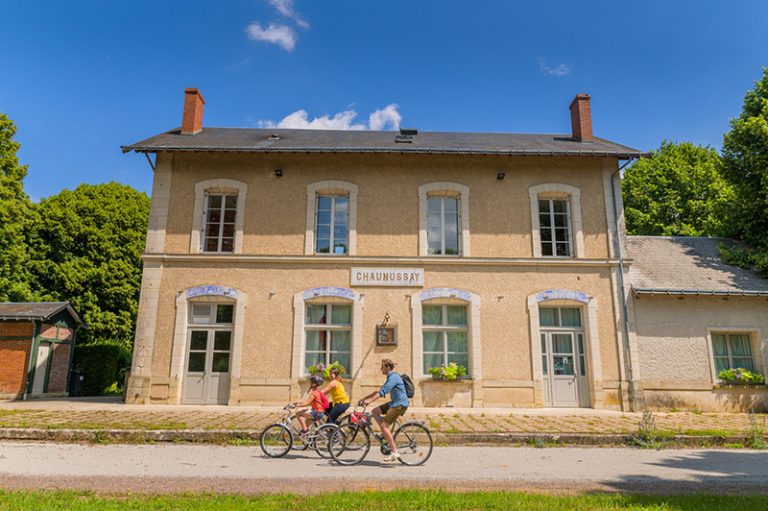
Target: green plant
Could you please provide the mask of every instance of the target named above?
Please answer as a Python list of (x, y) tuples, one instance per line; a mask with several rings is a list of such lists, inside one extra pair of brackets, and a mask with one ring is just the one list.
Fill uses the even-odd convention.
[(730, 384), (749, 385), (764, 384), (765, 380), (764, 376), (758, 373), (753, 372), (743, 368), (738, 368), (734, 369), (729, 369), (721, 370), (718, 374), (718, 378), (722, 381)]
[(765, 424), (766, 420), (763, 416), (762, 422), (758, 422), (758, 418), (753, 409), (749, 413), (750, 426), (750, 430), (747, 442), (751, 448), (761, 450), (768, 449), (768, 443), (765, 438)]
[(326, 380), (330, 378), (330, 371), (335, 368), (340, 375), (348, 374), (346, 369), (339, 361), (335, 361), (327, 366), (322, 363), (310, 365), (307, 369), (308, 373), (312, 375), (317, 374), (321, 375)]
[(632, 434), (629, 439), (629, 445), (636, 447), (648, 449), (659, 449), (664, 446), (664, 441), (659, 437), (659, 433), (655, 422), (655, 418), (651, 410), (644, 411), (637, 431)]
[(125, 367), (130, 364), (130, 351), (121, 342), (105, 340), (83, 345), (75, 346), (73, 368), (84, 375), (82, 390), (83, 395), (100, 395), (106, 393), (122, 391)]
[(454, 381), (459, 378), (466, 376), (467, 370), (465, 366), (450, 362), (447, 366), (433, 367), (428, 370), (428, 373), (446, 381)]

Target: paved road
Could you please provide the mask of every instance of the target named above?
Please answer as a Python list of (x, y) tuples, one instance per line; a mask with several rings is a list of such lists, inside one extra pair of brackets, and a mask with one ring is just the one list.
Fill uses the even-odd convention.
[(263, 492), (308, 492), (326, 489), (355, 489), (407, 487), (441, 487), (457, 489), (515, 489), (564, 493), (595, 490), (661, 492), (768, 493), (768, 452), (740, 450), (639, 450), (624, 448), (560, 448), (448, 447), (436, 448), (431, 459), (422, 468), (380, 464), (380, 453), (372, 452), (360, 467), (338, 467), (312, 453), (293, 452), (283, 459), (266, 459), (257, 447), (194, 445), (90, 445), (39, 443), (0, 443), (0, 487), (11, 488), (49, 487), (93, 489), (99, 491), (223, 491), (240, 493)]

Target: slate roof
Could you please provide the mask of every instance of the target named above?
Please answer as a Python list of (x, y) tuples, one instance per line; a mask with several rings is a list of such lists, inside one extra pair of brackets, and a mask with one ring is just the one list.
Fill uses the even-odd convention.
[(591, 142), (578, 142), (569, 135), (448, 132), (419, 132), (410, 143), (395, 142), (397, 131), (362, 131), (235, 128), (205, 128), (197, 135), (182, 135), (178, 128), (127, 146), (122, 146), (123, 153), (131, 151), (148, 153), (164, 151), (288, 152), (333, 153), (420, 153), (453, 154), (540, 155), (609, 156), (623, 159), (639, 157), (647, 154), (638, 150), (598, 138)]
[(80, 317), (74, 310), (68, 302), (0, 302), (0, 320), (25, 320), (29, 321), (34, 320), (46, 320), (66, 309), (75, 320), (81, 324), (85, 324)]
[(629, 281), (635, 294), (673, 294), (677, 295), (690, 294), (723, 295), (768, 296), (768, 281), (752, 271), (723, 263), (719, 256), (719, 248), (721, 244), (734, 245), (735, 241), (725, 238), (632, 236), (627, 238), (627, 256), (633, 260), (630, 267)]

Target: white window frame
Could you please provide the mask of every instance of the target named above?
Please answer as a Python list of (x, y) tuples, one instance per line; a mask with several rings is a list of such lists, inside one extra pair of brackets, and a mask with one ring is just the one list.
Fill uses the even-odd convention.
[[(580, 194), (579, 188), (559, 183), (547, 183), (529, 187), (529, 196), (531, 211), (532, 235), (532, 248), (533, 256), (538, 258), (543, 257), (564, 259), (585, 257)], [(543, 256), (541, 248), (540, 222), (539, 217), (539, 205), (538, 201), (548, 199), (568, 200), (569, 213), (569, 229), (570, 233), (569, 240), (571, 247), (571, 256)]]
[[(205, 194), (203, 214), (203, 226), (201, 232), (201, 252), (214, 254), (219, 253), (223, 254), (234, 253), (234, 240), (237, 234), (234, 228), (237, 221), (237, 206), (238, 196), (236, 193), (218, 192), (206, 191)], [(206, 250), (207, 240), (214, 237), (207, 236), (207, 228), (209, 223), (209, 215), (212, 210), (209, 207), (209, 199), (212, 197), (221, 197), (222, 203), (219, 209), (221, 216), (218, 225), (218, 233), (216, 237), (217, 243), (217, 250)], [(223, 247), (224, 238), (225, 214), (227, 210), (226, 201), (228, 197), (235, 197), (235, 222), (233, 226), (232, 246), (232, 250), (224, 250)]]
[[(453, 257), (457, 257), (461, 256), (461, 242), (462, 236), (461, 227), (461, 200), (460, 196), (446, 195), (427, 195), (427, 204), (431, 200), (438, 199), (440, 202), (440, 239), (441, 245), (439, 254), (429, 253), (430, 256)], [(446, 254), (446, 199), (455, 200), (457, 204), (456, 218), (457, 222), (457, 244), (457, 254)], [(427, 242), (429, 245), (429, 232), (427, 232)], [(429, 226), (429, 205), (427, 214)], [(428, 251), (431, 249), (428, 245)]]
[[(351, 366), (352, 343), (352, 337), (354, 308), (350, 302), (342, 302), (330, 303), (326, 301), (305, 301), (305, 308), (311, 305), (316, 306), (323, 306), (326, 310), (325, 314), (328, 319), (332, 318), (332, 311), (333, 307), (342, 306), (350, 308), (350, 323), (341, 325), (329, 323), (323, 324), (308, 323), (306, 314), (305, 313), (304, 336), (304, 351), (305, 365), (304, 370), (306, 375), (307, 363), (306, 356), (308, 352), (307, 347), (307, 332), (313, 331), (330, 333), (330, 343), (327, 343), (328, 349), (323, 351), (324, 357), (323, 364), (327, 366), (335, 361), (330, 360), (332, 351), (340, 351), (331, 349), (334, 343), (333, 338), (335, 332), (349, 332), (350, 344), (349, 352), (342, 352), (348, 354)], [(320, 353), (320, 351), (314, 351), (311, 353)], [(347, 371), (352, 370), (348, 366)]]
[[(248, 187), (244, 182), (228, 179), (212, 179), (195, 183), (195, 198), (192, 223), (192, 229), (190, 235), (190, 253), (195, 254), (203, 253), (210, 254), (241, 254), (243, 246), (243, 233), (246, 195)], [(232, 252), (208, 252), (203, 250), (205, 223), (205, 211), (208, 194), (222, 194), (237, 195), (234, 242)]]
[[(441, 307), (441, 317), (442, 321), (441, 325), (431, 325), (423, 324), (421, 332), (422, 348), (422, 362), (424, 355), (431, 354), (436, 354), (440, 352), (428, 352), (424, 350), (424, 332), (439, 332), (442, 338), (443, 346), (442, 354), (443, 358), (442, 365), (445, 366), (448, 364), (448, 355), (460, 352), (448, 352), (448, 338), (447, 334), (450, 332), (465, 332), (467, 339), (467, 351), (465, 352), (467, 357), (467, 377), (473, 376), (470, 360), (470, 354), (471, 353), (469, 320), (471, 312), (469, 304), (465, 303), (454, 304), (422, 302), (422, 321), (423, 323), (423, 307), (430, 306)], [(447, 322), (447, 307), (461, 307), (465, 309), (466, 324), (462, 325), (449, 325)], [(423, 376), (429, 376), (428, 367), (422, 367)]]
[[(469, 187), (461, 184), (448, 182), (436, 182), (422, 185), (418, 187), (419, 205), (419, 257), (470, 257), (470, 226)], [(449, 196), (458, 197), (459, 201), (459, 255), (430, 255), (428, 243), (428, 213), (427, 198), (437, 196)]]
[[(317, 193), (315, 204), (315, 241), (314, 254), (325, 256), (346, 256), (350, 254), (349, 229), (349, 196), (346, 194), (330, 193)], [(331, 198), (329, 252), (325, 253), (317, 251), (317, 243), (318, 239), (317, 234), (318, 223), (317, 225), (320, 199), (324, 197)], [(337, 199), (341, 197), (347, 198), (347, 233), (346, 238), (347, 240), (346, 253), (334, 253), (335, 237), (335, 216)]]
[[(335, 256), (340, 257), (357, 255), (357, 208), (358, 186), (353, 183), (333, 180), (335, 181), (322, 181), (309, 184), (307, 188), (307, 201), (304, 255)], [(317, 205), (317, 195), (343, 195), (348, 197), (348, 254), (316, 254), (315, 237)]]
[(719, 381), (716, 369), (712, 334), (745, 334), (749, 336), (752, 355), (753, 364), (755, 371), (766, 376), (765, 369), (768, 365), (768, 340), (762, 338), (761, 329), (754, 327), (737, 327), (720, 326), (716, 327), (708, 327), (706, 336), (712, 383), (716, 385)]
[[(573, 239), (571, 213), (570, 200), (565, 198), (551, 197), (542, 197), (540, 196), (538, 200), (539, 214), (539, 222), (542, 213), (540, 206), (541, 201), (548, 201), (549, 209), (548, 217), (550, 221), (551, 241), (545, 241), (541, 239), (541, 233), (548, 228), (540, 227), (539, 231), (540, 237), (540, 249), (542, 249), (542, 257), (554, 257), (569, 258), (573, 257), (574, 252), (573, 247)], [(561, 202), (565, 204), (566, 213), (566, 221), (568, 252), (565, 256), (557, 254), (557, 246), (559, 242), (556, 237), (557, 229), (555, 222), (556, 214), (554, 210), (555, 202)], [(543, 246), (545, 243), (552, 244), (552, 255), (544, 255)]]

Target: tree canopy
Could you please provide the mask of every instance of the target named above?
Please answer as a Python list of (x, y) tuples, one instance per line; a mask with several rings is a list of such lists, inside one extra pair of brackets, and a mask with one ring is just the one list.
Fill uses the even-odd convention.
[(731, 226), (728, 217), (728, 212), (734, 201), (734, 190), (722, 175), (720, 158), (715, 149), (696, 145), (688, 142), (678, 143), (663, 141), (659, 149), (652, 152), (652, 157), (638, 161), (626, 170), (622, 183), (626, 222), (628, 233), (642, 235), (719, 236), (729, 234)]
[(31, 298), (26, 267), (27, 253), (24, 235), (25, 230), (29, 223), (31, 212), (29, 199), (23, 188), (23, 180), (27, 172), (27, 166), (19, 164), (17, 153), (21, 145), (13, 139), (16, 132), (15, 124), (5, 115), (0, 112), (0, 301), (25, 301)]
[(149, 199), (145, 193), (139, 192), (128, 186), (112, 182), (98, 185), (80, 185), (73, 191), (65, 190), (54, 196), (42, 200), (37, 206), (38, 219), (29, 232), (31, 278), (36, 291), (45, 300), (68, 300), (83, 316), (89, 328), (84, 333), (85, 340), (110, 339), (119, 341), (127, 346), (131, 346), (138, 306), (142, 266), (141, 257), (144, 247), (149, 211)]

